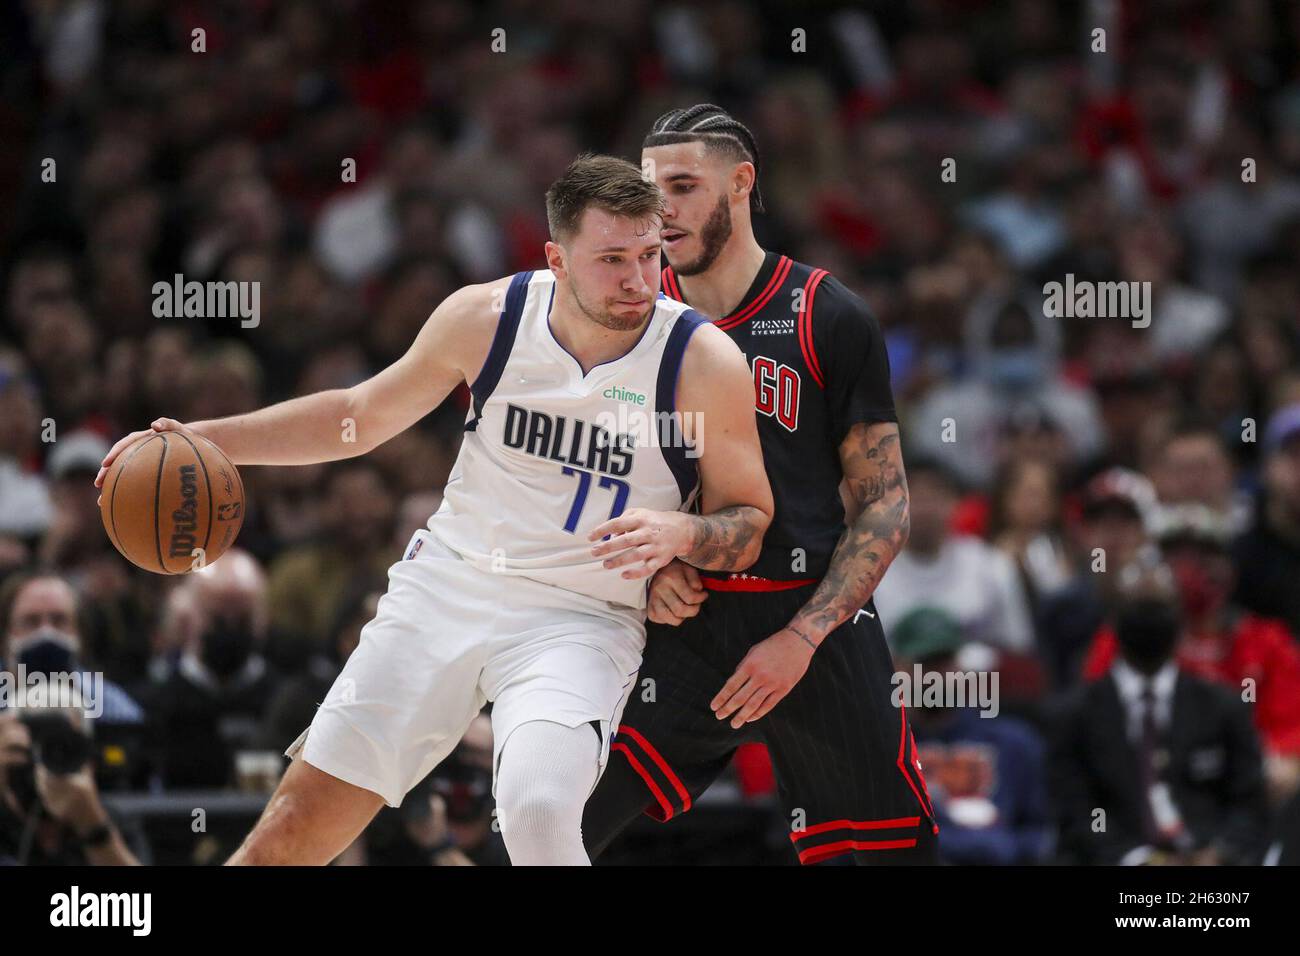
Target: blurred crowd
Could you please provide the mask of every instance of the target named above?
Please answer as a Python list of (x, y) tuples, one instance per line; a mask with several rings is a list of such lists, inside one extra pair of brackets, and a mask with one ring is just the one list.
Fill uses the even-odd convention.
[[(810, 5), (730, 1), (695, 4), (335, 0), (171, 5), (158, 0), (25, 0), (0, 12), (0, 490), (0, 661), (105, 677), (90, 780), (29, 768), (48, 730), (0, 712), (0, 858), (31, 863), (149, 858), (148, 839), (103, 842), (103, 794), (250, 788), (305, 725), (372, 613), (389, 565), (434, 508), (456, 452), (465, 394), (363, 459), (303, 468), (245, 468), (248, 510), (237, 548), (201, 573), (166, 579), (130, 567), (103, 534), (92, 479), (110, 442), (161, 415), (187, 421), (238, 414), (299, 394), (356, 384), (401, 355), (435, 305), (457, 286), (540, 265), (546, 185), (583, 149), (636, 157), (648, 123), (667, 108), (713, 100), (751, 126), (764, 156), (760, 243), (830, 271), (868, 301), (886, 333), (911, 489), (911, 540), (876, 595), (900, 670), (999, 674), (1000, 714), (986, 719), (969, 707), (909, 708), (950, 863), (1274, 862), (1294, 855), (1300, 752), (1300, 7), (1284, 0), (1062, 2), (951, 0)], [(348, 853), (355, 862), (501, 862), (491, 818), (489, 723), (479, 721), (453, 759)], [(187, 280), (260, 282), (260, 319), (155, 317), (153, 285)], [(1048, 315), (1043, 285), (1075, 281), (1150, 283), (1150, 322)], [(757, 801), (773, 787), (762, 753), (744, 748), (731, 782)], [(180, 857), (205, 863), (231, 848), (189, 841)]]

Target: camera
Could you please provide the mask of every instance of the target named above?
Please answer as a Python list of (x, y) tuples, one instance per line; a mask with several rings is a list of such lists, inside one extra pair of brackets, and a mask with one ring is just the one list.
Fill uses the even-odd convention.
[(72, 774), (82, 769), (93, 759), (93, 745), (88, 736), (80, 731), (62, 714), (55, 712), (28, 712), (19, 717), (29, 728), (32, 740), (33, 767), (41, 764), (51, 773), (62, 775)]

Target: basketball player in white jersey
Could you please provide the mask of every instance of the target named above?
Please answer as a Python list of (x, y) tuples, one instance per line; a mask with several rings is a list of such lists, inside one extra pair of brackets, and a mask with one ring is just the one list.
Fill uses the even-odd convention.
[[(493, 701), (495, 795), (503, 838), (514, 864), (588, 864), (580, 833), (582, 808), (605, 766), (611, 739), (641, 662), (647, 578), (676, 557), (699, 568), (741, 570), (755, 560), (774, 507), (759, 448), (752, 381), (740, 349), (694, 311), (659, 294), (661, 191), (628, 162), (610, 157), (580, 157), (548, 191), (547, 269), (459, 290), (436, 308), (406, 355), (371, 379), (349, 389), (317, 393), (240, 416), (185, 425), (163, 418), (152, 429), (188, 429), (212, 440), (237, 464), (305, 464), (361, 455), (421, 420), (465, 380), (473, 396), (461, 449), (440, 507), (389, 571), (389, 588), (309, 728), (285, 752), (294, 759), (262, 817), (230, 862), (239, 864), (328, 863), (354, 840), (384, 803), (394, 806), (452, 750), (486, 701)], [(119, 440), (104, 462), (110, 461), (143, 432)], [(339, 431), (354, 421), (356, 444), (344, 444)], [(685, 513), (698, 491), (702, 514)]]

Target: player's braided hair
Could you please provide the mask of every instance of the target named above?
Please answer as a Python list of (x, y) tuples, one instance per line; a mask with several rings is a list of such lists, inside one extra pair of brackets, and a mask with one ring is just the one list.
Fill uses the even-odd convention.
[(760, 156), (754, 137), (750, 130), (719, 106), (703, 103), (684, 109), (676, 109), (660, 115), (643, 141), (643, 148), (684, 142), (701, 141), (709, 148), (718, 150), (739, 161), (750, 161), (755, 167), (755, 182), (750, 194), (751, 212), (764, 212), (764, 206), (758, 184), (758, 177), (761, 169)]

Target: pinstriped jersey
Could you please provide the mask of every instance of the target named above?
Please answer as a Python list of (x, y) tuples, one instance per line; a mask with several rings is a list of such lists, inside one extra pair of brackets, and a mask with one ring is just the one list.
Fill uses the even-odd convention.
[[(743, 574), (701, 572), (732, 588), (745, 589), (748, 581), (796, 582), (821, 579), (843, 531), (845, 515), (839, 489), (843, 476), (839, 447), (855, 423), (897, 422), (890, 385), (888, 358), (881, 330), (863, 301), (827, 272), (770, 251), (737, 309), (713, 322), (734, 340), (746, 357), (753, 373), (760, 439), (776, 508), (759, 560)], [(679, 279), (669, 266), (661, 273), (664, 294), (680, 302), (684, 296)]]
[(626, 607), (645, 607), (646, 581), (622, 579), (623, 568), (607, 569), (590, 552), (589, 531), (632, 507), (671, 511), (689, 508), (699, 484), (693, 453), (683, 443), (675, 406), (677, 378), (687, 342), (704, 319), (685, 305), (660, 295), (638, 342), (624, 355), (586, 371), (553, 335), (549, 321), (557, 283), (550, 270), (519, 273), (512, 280), (485, 365), (472, 385), (463, 441), (439, 510), (429, 519), (429, 531), (468, 562), (488, 572), (523, 576)]

